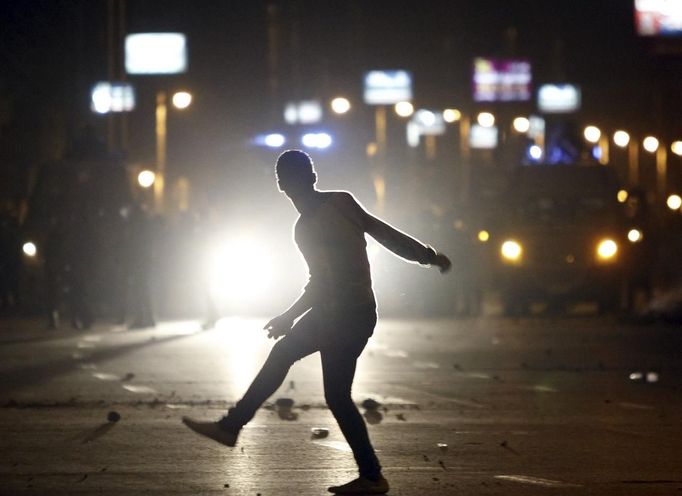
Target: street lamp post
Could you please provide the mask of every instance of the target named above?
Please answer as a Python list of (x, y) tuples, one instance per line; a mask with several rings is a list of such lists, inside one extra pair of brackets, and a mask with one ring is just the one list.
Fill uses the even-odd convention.
[[(161, 214), (164, 212), (165, 202), (164, 198), (165, 194), (166, 167), (167, 157), (167, 116), (168, 108), (167, 99), (167, 94), (165, 90), (159, 90), (156, 95), (156, 109), (155, 113), (156, 117), (156, 170), (154, 184), (154, 206), (157, 214)], [(192, 96), (189, 92), (182, 91), (174, 94), (172, 98), (172, 104), (177, 108), (181, 110), (186, 108), (191, 104)]]

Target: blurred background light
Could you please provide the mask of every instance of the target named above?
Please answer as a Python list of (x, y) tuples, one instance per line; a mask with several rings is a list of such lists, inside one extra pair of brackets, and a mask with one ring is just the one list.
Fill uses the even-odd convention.
[(527, 133), (530, 128), (530, 122), (528, 118), (520, 116), (521, 117), (516, 117), (513, 121), (513, 127), (516, 132), (521, 133)]
[(278, 148), (282, 146), (286, 143), (286, 139), (284, 135), (277, 133), (272, 133), (265, 136), (264, 140), (264, 144), (269, 147), (274, 148)]
[(541, 159), (542, 157), (543, 152), (542, 148), (538, 145), (531, 145), (529, 148), (528, 153), (531, 158), (536, 161)]
[(331, 107), (333, 112), (337, 114), (344, 114), (348, 112), (351, 108), (350, 102), (347, 98), (341, 97), (336, 97), (331, 102)]
[(658, 139), (652, 136), (648, 136), (643, 140), (642, 144), (644, 149), (648, 152), (652, 153), (656, 151), (659, 147), (659, 143)]
[(411, 116), (414, 112), (414, 107), (412, 103), (407, 101), (403, 101), (395, 104), (394, 108), (397, 115), (401, 117), (407, 117)]
[(477, 117), (477, 121), (480, 126), (488, 128), (495, 126), (495, 118), (493, 114), (489, 112), (480, 112)]
[(679, 210), (682, 205), (682, 197), (676, 194), (672, 194), (667, 197), (666, 203), (669, 209), (674, 210)]
[(522, 249), (521, 245), (517, 241), (511, 240), (507, 240), (502, 244), (501, 249), (501, 254), (503, 258), (507, 260), (516, 262), (520, 260), (522, 253)]
[(628, 233), (628, 240), (633, 243), (634, 243), (638, 242), (642, 240), (642, 232), (637, 229), (630, 229)]
[(609, 260), (615, 257), (618, 251), (618, 247), (615, 241), (611, 239), (603, 239), (598, 245), (597, 250), (597, 254), (600, 259), (605, 260)]
[(156, 176), (154, 172), (150, 170), (143, 170), (138, 174), (137, 179), (139, 185), (143, 188), (148, 188), (152, 186), (155, 182)]
[(483, 243), (487, 242), (490, 238), (490, 236), (489, 232), (485, 230), (481, 230), (480, 232), (479, 230), (477, 237), (479, 241)]
[(619, 190), (617, 194), (617, 198), (618, 202), (622, 203), (626, 202), (629, 196), (628, 192), (626, 190), (622, 189), (620, 190)]
[(597, 143), (601, 137), (601, 130), (595, 126), (591, 125), (584, 128), (584, 137), (588, 142), (593, 143)]
[(302, 136), (301, 141), (304, 146), (310, 148), (325, 149), (331, 146), (333, 142), (332, 136), (327, 133), (322, 132), (320, 133), (307, 133)]
[(22, 249), (23, 252), (26, 256), (31, 257), (35, 257), (37, 253), (37, 247), (33, 242), (29, 241), (23, 244)]
[(679, 156), (682, 156), (682, 141), (676, 141), (671, 144), (671, 151), (675, 154)]
[(628, 133), (627, 132), (622, 130), (619, 130), (614, 133), (613, 138), (613, 142), (618, 146), (622, 148), (628, 145), (630, 141), (630, 137)]
[(173, 106), (180, 110), (188, 108), (192, 102), (192, 94), (186, 91), (180, 91), (173, 94), (172, 98), (172, 102)]
[(461, 118), (461, 112), (457, 109), (445, 109), (443, 112), (443, 118), (447, 123), (451, 123), (459, 121)]

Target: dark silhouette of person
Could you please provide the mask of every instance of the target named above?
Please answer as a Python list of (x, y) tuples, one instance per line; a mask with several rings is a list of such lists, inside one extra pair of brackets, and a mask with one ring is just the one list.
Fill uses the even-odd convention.
[(359, 468), (359, 478), (340, 486), (330, 487), (329, 491), (337, 494), (386, 493), (389, 487), (369, 438), (365, 423), (351, 397), (351, 391), (357, 360), (373, 332), (377, 318), (375, 296), (373, 291), (366, 245), (365, 233), (369, 234), (391, 251), (406, 260), (439, 267), (443, 273), (452, 265), (448, 257), (391, 226), (367, 212), (350, 193), (343, 191), (321, 191), (314, 188), (317, 178), (310, 155), (298, 150), (287, 150), (277, 159), (276, 172), (279, 189), (289, 197), (300, 215), (294, 228), (295, 240), (309, 267), (309, 281), (302, 294), (285, 312), (269, 321), (264, 327), (272, 338), (282, 337), (273, 347), (265, 363), (242, 399), (217, 422), (198, 421), (184, 416), (182, 421), (192, 430), (228, 446), (235, 446), (240, 429), (252, 419), (258, 409), (282, 384), (291, 365), (298, 360), (315, 352), (320, 352), (326, 401), (352, 451)]

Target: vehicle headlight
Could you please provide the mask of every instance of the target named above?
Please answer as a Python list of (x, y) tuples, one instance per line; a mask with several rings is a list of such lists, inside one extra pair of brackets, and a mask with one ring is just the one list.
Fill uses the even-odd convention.
[(643, 236), (642, 232), (638, 229), (634, 228), (630, 230), (629, 231), (627, 236), (629, 241), (633, 243), (639, 242), (642, 240)]
[(598, 258), (602, 261), (610, 261), (614, 259), (618, 251), (618, 246), (616, 242), (611, 239), (607, 238), (600, 241), (597, 247), (597, 254)]
[(522, 252), (523, 252), (522, 247), (520, 243), (514, 240), (506, 240), (501, 246), (500, 252), (502, 257), (505, 261), (512, 262), (518, 262), (521, 260)]

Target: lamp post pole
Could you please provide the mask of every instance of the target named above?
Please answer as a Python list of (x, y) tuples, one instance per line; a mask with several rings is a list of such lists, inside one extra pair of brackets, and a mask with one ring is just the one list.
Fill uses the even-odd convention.
[(154, 203), (156, 214), (162, 214), (164, 210), (164, 197), (166, 164), (167, 146), (167, 132), (166, 128), (167, 116), (167, 96), (165, 91), (159, 90), (156, 96), (156, 109), (155, 113), (156, 117), (156, 176), (154, 184)]

